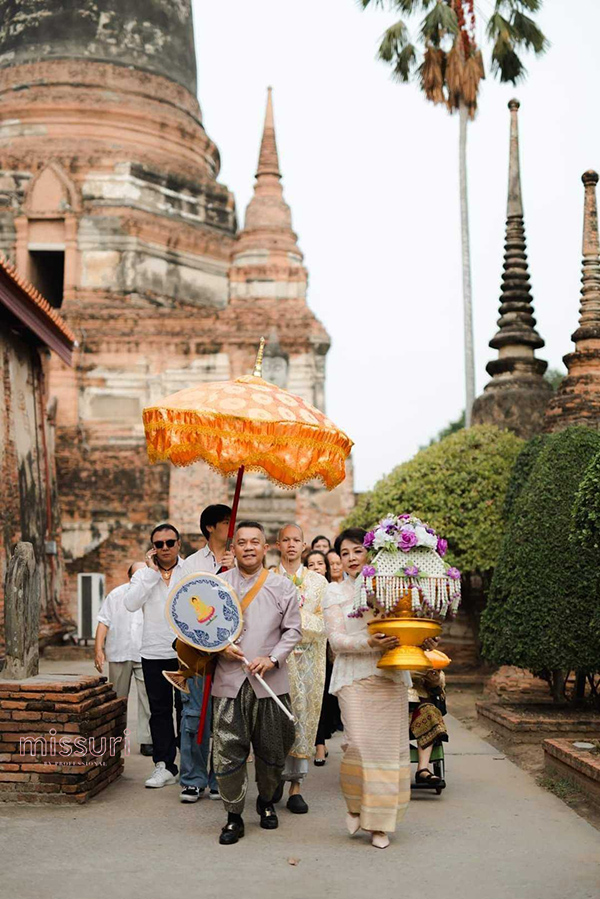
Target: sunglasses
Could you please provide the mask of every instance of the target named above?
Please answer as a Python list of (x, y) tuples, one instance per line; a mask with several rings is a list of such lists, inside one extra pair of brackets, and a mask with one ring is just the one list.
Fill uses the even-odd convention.
[(158, 550), (162, 549), (165, 545), (168, 548), (173, 548), (178, 540), (175, 539), (168, 539), (164, 541), (158, 540), (153, 543), (154, 548)]

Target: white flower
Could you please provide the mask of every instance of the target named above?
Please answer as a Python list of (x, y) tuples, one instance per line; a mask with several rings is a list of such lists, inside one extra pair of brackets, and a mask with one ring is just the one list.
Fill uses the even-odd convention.
[(373, 548), (377, 550), (395, 547), (395, 544), (393, 536), (389, 535), (382, 529), (378, 529), (375, 534), (373, 544)]
[(434, 549), (437, 547), (437, 536), (428, 533), (424, 526), (420, 525), (415, 526), (415, 531), (418, 542), (417, 546), (423, 546)]

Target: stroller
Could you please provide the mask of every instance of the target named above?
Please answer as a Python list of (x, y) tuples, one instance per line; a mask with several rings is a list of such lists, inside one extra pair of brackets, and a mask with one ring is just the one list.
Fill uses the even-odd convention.
[[(428, 708), (429, 725), (431, 724), (432, 706), (437, 710), (435, 714), (444, 717), (446, 713), (445, 690), (445, 677), (443, 672), (438, 672), (438, 684), (427, 684), (428, 675), (424, 678), (422, 674), (413, 673), (413, 691), (415, 695), (415, 699), (411, 699), (410, 708), (412, 713), (422, 705), (424, 710)], [(444, 743), (447, 733), (439, 733), (433, 743), (429, 763), (437, 781), (432, 783), (426, 779), (412, 783), (411, 789), (420, 790), (435, 790), (437, 795), (441, 795), (446, 786), (445, 775), (445, 762)], [(419, 764), (418, 748), (414, 741), (410, 742), (410, 757), (411, 763)], [(412, 741), (416, 740), (418, 733), (412, 733), (412, 727), (416, 723), (413, 717), (411, 724), (410, 737)]]
[[(443, 784), (431, 784), (424, 782), (417, 783), (415, 782), (411, 783), (411, 790), (434, 790), (437, 795), (441, 795), (446, 786), (445, 775), (445, 761), (444, 746), (442, 741), (435, 741), (430, 759), (430, 763), (436, 776), (442, 779)], [(416, 744), (410, 743), (410, 757), (411, 763), (418, 764), (418, 750)]]

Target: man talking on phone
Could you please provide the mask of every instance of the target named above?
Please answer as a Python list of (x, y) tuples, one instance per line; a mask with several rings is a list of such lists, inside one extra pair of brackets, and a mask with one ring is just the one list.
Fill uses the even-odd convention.
[[(173, 719), (174, 689), (162, 674), (163, 670), (178, 670), (178, 663), (173, 644), (173, 633), (165, 617), (165, 607), (170, 588), (182, 578), (183, 559), (179, 555), (181, 546), (179, 532), (172, 524), (164, 523), (155, 527), (150, 536), (152, 546), (145, 556), (145, 567), (134, 573), (124, 596), (125, 607), (132, 613), (142, 608), (144, 619), (140, 655), (150, 710), (150, 730), (152, 736), (154, 771), (144, 784), (149, 788), (158, 788), (176, 783), (178, 769), (175, 763), (177, 748)], [(175, 691), (175, 706), (181, 714), (181, 701), (179, 691)]]

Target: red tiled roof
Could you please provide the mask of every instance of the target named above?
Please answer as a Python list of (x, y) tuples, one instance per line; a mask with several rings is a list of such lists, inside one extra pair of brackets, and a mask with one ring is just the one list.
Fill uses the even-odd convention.
[(39, 292), (35, 287), (18, 273), (14, 265), (0, 255), (0, 281), (8, 281), (12, 288), (10, 297), (0, 290), (0, 301), (15, 315), (66, 362), (71, 365), (71, 354), (77, 343), (75, 335), (57, 311)]

